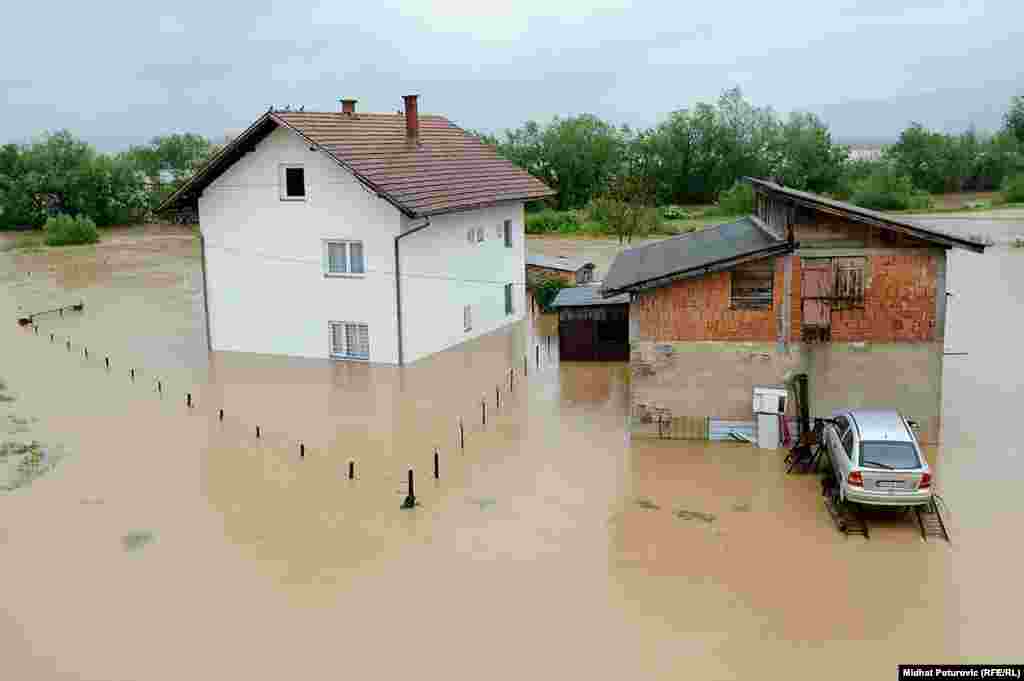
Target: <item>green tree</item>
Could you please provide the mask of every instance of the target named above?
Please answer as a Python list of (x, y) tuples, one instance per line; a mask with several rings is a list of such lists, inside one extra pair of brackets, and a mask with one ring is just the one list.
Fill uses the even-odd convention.
[(1024, 145), (1024, 96), (1014, 96), (1011, 100), (1008, 110), (1004, 117), (1005, 130), (1011, 134), (1019, 144)]
[(828, 127), (813, 113), (792, 113), (786, 123), (779, 126), (768, 151), (769, 172), (787, 186), (819, 193), (833, 191), (837, 188), (849, 155), (848, 148), (833, 144)]

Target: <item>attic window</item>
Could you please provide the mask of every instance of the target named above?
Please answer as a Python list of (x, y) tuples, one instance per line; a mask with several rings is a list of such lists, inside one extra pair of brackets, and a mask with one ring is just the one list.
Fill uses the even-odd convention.
[(774, 258), (770, 258), (738, 265), (731, 273), (731, 308), (738, 310), (770, 310), (772, 306), (775, 263)]
[(282, 200), (304, 200), (306, 197), (306, 191), (304, 173), (304, 167), (300, 165), (288, 165), (282, 166), (281, 175), (281, 196)]

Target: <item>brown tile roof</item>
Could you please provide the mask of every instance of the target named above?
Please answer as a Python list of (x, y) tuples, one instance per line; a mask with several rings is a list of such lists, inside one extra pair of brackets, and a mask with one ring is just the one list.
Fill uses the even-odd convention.
[[(470, 209), (513, 200), (531, 200), (553, 195), (553, 190), (509, 161), (499, 158), (495, 150), (441, 116), (419, 115), (419, 142), (413, 145), (407, 140), (404, 114), (283, 112), (275, 111), (266, 114), (228, 147), (250, 148), (277, 126), (292, 129), (353, 173), (366, 185), (408, 215), (417, 217)], [(226, 150), (165, 202), (161, 208), (168, 208), (199, 193), (237, 158)]]

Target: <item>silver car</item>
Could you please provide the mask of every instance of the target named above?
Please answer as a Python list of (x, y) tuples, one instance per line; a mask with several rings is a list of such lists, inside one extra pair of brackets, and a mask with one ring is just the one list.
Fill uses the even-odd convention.
[(826, 425), (823, 433), (838, 485), (838, 494), (841, 500), (867, 505), (890, 506), (911, 506), (927, 504), (932, 500), (932, 475), (928, 464), (921, 451), (908, 421), (894, 410), (852, 410), (833, 413), (833, 421)]

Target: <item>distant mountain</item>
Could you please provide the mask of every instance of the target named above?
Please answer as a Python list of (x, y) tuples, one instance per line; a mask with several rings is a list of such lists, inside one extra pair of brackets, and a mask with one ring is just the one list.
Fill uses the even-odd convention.
[(972, 125), (980, 132), (993, 132), (1002, 127), (1004, 114), (1013, 95), (1024, 95), (1024, 78), (1013, 81), (983, 83), (975, 88), (961, 88), (899, 96), (883, 100), (854, 100), (821, 106), (816, 111), (829, 125), (834, 138), (846, 144), (880, 145), (895, 142), (900, 132), (912, 122), (919, 122), (929, 128), (945, 132), (962, 132)]

